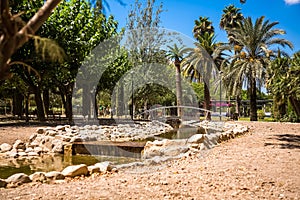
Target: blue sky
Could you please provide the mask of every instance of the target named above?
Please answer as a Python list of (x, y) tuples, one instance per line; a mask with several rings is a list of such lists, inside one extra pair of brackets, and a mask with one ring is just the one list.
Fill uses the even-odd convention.
[[(163, 0), (157, 0), (157, 5), (161, 2), (163, 3), (163, 7), (166, 11), (161, 14), (162, 26), (164, 28), (171, 29), (182, 33), (192, 38), (192, 31), (194, 24), (194, 20), (199, 19), (199, 16), (207, 16), (213, 23), (218, 41), (227, 41), (225, 32), (219, 28), (219, 23), (224, 7), (232, 4), (241, 9), (241, 11), (245, 17), (251, 16), (254, 19), (264, 15), (269, 21), (277, 21), (280, 23), (275, 27), (283, 29), (288, 33), (283, 38), (290, 40), (294, 45), (294, 51), (286, 50), (289, 54), (300, 50), (300, 0), (247, 0), (246, 4), (242, 4), (237, 0)], [(120, 27), (125, 27), (128, 13), (135, 0), (123, 0), (127, 5), (124, 7), (120, 5), (114, 0), (109, 1), (110, 7), (110, 14), (114, 15), (119, 24)]]

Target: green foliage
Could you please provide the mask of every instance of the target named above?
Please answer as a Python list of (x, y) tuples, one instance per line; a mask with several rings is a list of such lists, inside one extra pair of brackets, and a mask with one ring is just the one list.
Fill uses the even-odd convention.
[(265, 117), (265, 112), (264, 111), (260, 109), (261, 110), (257, 110), (257, 115), (259, 119), (264, 119)]
[(203, 102), (204, 100), (204, 84), (199, 82), (192, 82), (191, 84), (193, 89), (196, 94), (198, 102)]

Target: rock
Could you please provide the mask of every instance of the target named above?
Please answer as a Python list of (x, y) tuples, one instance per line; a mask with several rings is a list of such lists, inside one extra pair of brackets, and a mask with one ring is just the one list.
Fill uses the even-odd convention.
[(30, 152), (29, 151), (28, 156), (38, 156), (40, 155), (36, 152)]
[(49, 136), (55, 137), (53, 136), (57, 135), (57, 132), (53, 130), (47, 130), (45, 134)]
[(62, 174), (66, 177), (73, 177), (77, 176), (86, 175), (88, 174), (88, 170), (87, 165), (83, 164), (79, 165), (70, 166), (66, 167), (62, 172)]
[(29, 139), (29, 142), (32, 142), (36, 139), (37, 135), (38, 134), (32, 134)]
[(39, 134), (43, 134), (45, 130), (43, 129), (45, 128), (37, 128), (36, 132)]
[(54, 145), (52, 149), (52, 152), (55, 153), (63, 153), (64, 148), (63, 141), (57, 139), (53, 141), (52, 142), (53, 146)]
[(57, 126), (55, 126), (57, 127), (54, 129), (59, 130), (65, 131), (66, 127), (61, 125)]
[(197, 144), (202, 143), (204, 140), (205, 139), (204, 134), (196, 134), (192, 136), (187, 140), (188, 143), (192, 143)]
[(21, 149), (25, 150), (26, 148), (26, 146), (24, 142), (20, 140), (16, 140), (16, 141), (13, 146), (13, 149)]
[(12, 146), (10, 144), (4, 143), (0, 145), (0, 152), (4, 153), (11, 150), (12, 148)]
[(27, 183), (31, 182), (31, 181), (28, 175), (27, 175), (23, 173), (19, 173), (15, 174), (7, 178), (6, 181), (7, 183), (20, 184)]
[(24, 156), (22, 157), (27, 156), (28, 156), (28, 154), (24, 152), (18, 152), (19, 157), (20, 156)]
[(26, 147), (25, 153), (33, 152), (33, 148), (32, 147), (28, 147), (27, 149)]
[(54, 171), (52, 171), (47, 173), (44, 175), (48, 178), (46, 179), (55, 180), (62, 180), (66, 177), (60, 172)]
[(44, 182), (48, 179), (47, 178), (44, 172), (35, 172), (35, 173), (30, 175), (29, 177), (32, 182)]
[(1, 179), (0, 180), (0, 188), (6, 187), (7, 186), (7, 182), (5, 180)]
[(88, 166), (89, 175), (90, 174), (91, 174), (95, 173), (100, 172), (100, 168), (96, 166)]
[(162, 149), (162, 151), (161, 151), (163, 156), (172, 156), (170, 157), (176, 156), (182, 153), (185, 153), (190, 149), (186, 146), (173, 146), (171, 147), (170, 147)]
[(6, 156), (8, 157), (15, 158), (16, 158), (20, 155), (16, 152), (9, 151), (11, 152), (6, 152)]
[(34, 153), (35, 151), (38, 155), (39, 154), (43, 152), (43, 149), (40, 147), (38, 146), (34, 148)]
[(72, 137), (70, 141), (70, 143), (78, 142), (82, 142), (83, 141), (82, 138), (78, 137)]
[(93, 166), (99, 167), (100, 171), (103, 173), (108, 172), (106, 171), (111, 171), (112, 170), (112, 166), (111, 166), (110, 162), (106, 161), (105, 162), (97, 163)]

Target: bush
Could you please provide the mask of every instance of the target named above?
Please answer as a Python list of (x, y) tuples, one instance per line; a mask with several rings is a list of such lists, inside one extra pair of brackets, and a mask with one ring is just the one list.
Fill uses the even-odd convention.
[(257, 113), (258, 118), (260, 119), (264, 119), (265, 117), (265, 112), (262, 110), (258, 110)]

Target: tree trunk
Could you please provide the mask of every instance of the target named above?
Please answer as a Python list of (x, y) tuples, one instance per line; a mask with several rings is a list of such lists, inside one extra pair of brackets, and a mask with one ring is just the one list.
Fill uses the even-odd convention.
[(289, 99), (290, 102), (293, 108), (293, 109), (298, 117), (300, 117), (300, 100), (296, 99), (294, 96), (290, 96)]
[(43, 101), (41, 96), (41, 92), (39, 88), (36, 88), (33, 90), (35, 95), (35, 100), (37, 108), (37, 117), (39, 121), (45, 121), (45, 115)]
[(50, 102), (49, 97), (49, 90), (47, 89), (46, 88), (43, 92), (43, 99), (45, 111), (45, 113), (48, 117), (49, 113)]
[(73, 119), (72, 104), (72, 93), (68, 92), (67, 91), (66, 98), (66, 104), (65, 108), (66, 116), (69, 122), (71, 123)]
[(19, 117), (20, 118), (22, 117), (23, 113), (23, 102), (24, 96), (17, 90), (15, 90), (13, 97), (13, 115), (15, 115)]
[(29, 122), (29, 95), (28, 93), (25, 97), (25, 116), (26, 122)]
[(176, 91), (177, 103), (178, 109), (177, 107), (178, 112), (178, 116), (181, 117), (182, 117), (183, 113), (183, 109), (179, 106), (182, 106), (182, 94), (181, 77), (181, 73), (180, 64), (181, 64), (179, 60), (175, 60), (176, 74)]
[(240, 115), (241, 102), (241, 98), (240, 94), (237, 94), (236, 97), (236, 107), (235, 114), (236, 112), (239, 118)]
[(124, 86), (121, 84), (118, 88), (116, 99), (117, 111), (117, 116), (123, 116), (124, 114), (124, 108), (125, 110), (124, 105)]
[(257, 98), (256, 87), (256, 82), (255, 77), (250, 79), (250, 86), (249, 90), (251, 91), (249, 91), (250, 97), (250, 121), (257, 121), (257, 106), (256, 102)]
[[(210, 99), (210, 93), (209, 88), (206, 82), (204, 82), (204, 106), (203, 104), (204, 108), (205, 109), (210, 111), (211, 110)], [(206, 112), (206, 120), (211, 120), (211, 112)]]
[(90, 117), (90, 101), (89, 97), (90, 98), (88, 85), (84, 85), (82, 89), (83, 89), (82, 94), (82, 113), (84, 117), (87, 116), (88, 116), (88, 120)]

